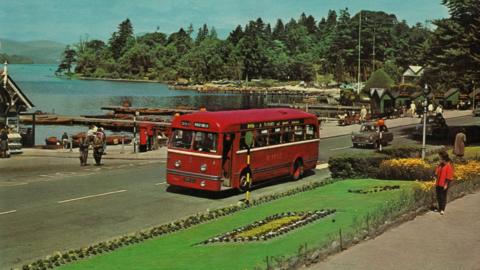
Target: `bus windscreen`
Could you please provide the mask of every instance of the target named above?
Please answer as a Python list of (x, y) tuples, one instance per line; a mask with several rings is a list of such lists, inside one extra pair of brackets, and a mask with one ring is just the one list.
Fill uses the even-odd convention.
[(204, 132), (200, 131), (196, 131), (177, 129), (173, 131), (171, 146), (172, 147), (198, 151), (203, 152), (211, 152), (215, 153), (217, 150), (217, 139), (218, 135), (214, 133)]

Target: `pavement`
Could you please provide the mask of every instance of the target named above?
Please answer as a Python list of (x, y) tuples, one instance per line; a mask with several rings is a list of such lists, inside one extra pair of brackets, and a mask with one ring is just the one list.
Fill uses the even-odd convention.
[(476, 270), (480, 269), (480, 206), (480, 192), (455, 200), (447, 205), (446, 213), (443, 217), (436, 212), (429, 212), (386, 232), (374, 239), (361, 243), (328, 258), (324, 261), (306, 268), (310, 270), (378, 270), (382, 269), (397, 270), (419, 269), (426, 270)]
[[(360, 124), (356, 124), (347, 126), (338, 126), (337, 120), (330, 122), (322, 123), (320, 134), (320, 138), (327, 138), (345, 135), (350, 134), (353, 132), (359, 131), (360, 127)], [(401, 118), (389, 119), (385, 120), (385, 124), (387, 125), (389, 129), (403, 126), (414, 125), (420, 123), (421, 119), (416, 117), (403, 117)], [(449, 110), (443, 112), (444, 119), (449, 119), (459, 117), (468, 116), (472, 115), (472, 110)]]

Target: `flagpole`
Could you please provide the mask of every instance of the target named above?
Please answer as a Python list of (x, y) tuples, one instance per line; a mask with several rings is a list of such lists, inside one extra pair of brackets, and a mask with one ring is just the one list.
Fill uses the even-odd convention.
[(357, 93), (360, 93), (360, 77), (361, 59), (361, 26), (362, 14), (360, 9), (359, 18), (359, 30), (358, 49), (358, 68), (357, 85)]

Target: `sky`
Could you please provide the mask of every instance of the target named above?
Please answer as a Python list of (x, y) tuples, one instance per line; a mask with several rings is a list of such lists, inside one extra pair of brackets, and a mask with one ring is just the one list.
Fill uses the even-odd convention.
[(95, 38), (105, 40), (109, 38), (120, 22), (128, 18), (132, 21), (135, 33), (154, 32), (158, 26), (160, 32), (171, 33), (177, 31), (181, 27), (187, 27), (191, 22), (195, 30), (205, 23), (215, 27), (220, 37), (224, 37), (239, 24), (243, 26), (250, 20), (260, 17), (266, 22), (274, 24), (278, 17), (288, 22), (289, 18), (298, 18), (301, 13), (312, 14), (317, 20), (326, 16), (329, 9), (337, 10), (348, 8), (352, 16), (360, 10), (369, 10), (382, 11), (395, 14), (399, 20), (406, 20), (408, 24), (412, 25), (418, 22), (424, 23), (428, 20), (448, 17), (448, 10), (441, 4), (441, 0), (0, 0), (0, 37), (21, 41), (38, 40), (51, 40), (66, 43), (75, 43), (82, 37)]

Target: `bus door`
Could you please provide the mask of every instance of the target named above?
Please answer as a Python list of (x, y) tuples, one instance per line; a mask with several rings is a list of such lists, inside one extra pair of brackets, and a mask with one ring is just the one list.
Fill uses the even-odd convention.
[(223, 140), (222, 155), (222, 171), (223, 185), (229, 187), (231, 186), (231, 174), (232, 168), (233, 148), (233, 144), (235, 136), (235, 134), (233, 133), (226, 133), (228, 134), (224, 134)]

